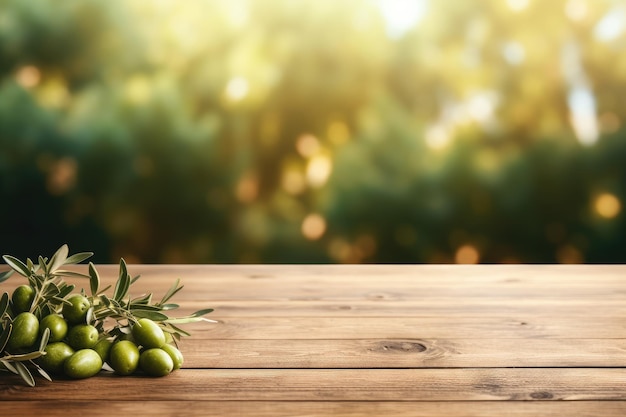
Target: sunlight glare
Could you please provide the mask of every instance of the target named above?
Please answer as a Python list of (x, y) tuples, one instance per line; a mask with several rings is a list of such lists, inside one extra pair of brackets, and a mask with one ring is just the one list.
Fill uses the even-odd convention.
[(510, 9), (515, 12), (519, 12), (527, 8), (530, 2), (529, 0), (507, 0), (507, 3)]
[(606, 219), (611, 219), (617, 216), (621, 211), (622, 206), (620, 200), (615, 195), (611, 193), (606, 192), (597, 196), (594, 202), (594, 208), (597, 214)]
[(243, 99), (248, 95), (249, 91), (249, 83), (247, 79), (243, 77), (239, 76), (235, 76), (229, 80), (226, 86), (225, 91), (226, 96), (233, 102), (239, 101)]
[(573, 21), (581, 21), (585, 19), (588, 15), (588, 3), (584, 0), (569, 0), (565, 6), (565, 13), (568, 18)]
[(302, 223), (301, 227), (301, 231), (303, 235), (306, 239), (313, 240), (317, 240), (322, 237), (326, 230), (326, 220), (321, 215), (316, 213), (313, 213), (306, 216)]
[(332, 162), (330, 158), (325, 155), (318, 155), (310, 159), (307, 165), (306, 172), (306, 176), (309, 184), (313, 187), (320, 187), (324, 185), (327, 181), (332, 171)]
[(616, 7), (610, 11), (598, 22), (594, 28), (594, 35), (599, 41), (609, 42), (614, 40), (624, 33), (623, 32), (626, 28), (626, 7)]
[(409, 31), (417, 25), (425, 15), (427, 7), (427, 0), (378, 0), (377, 4), (382, 14), (386, 24), (388, 36), (395, 39), (402, 37), (405, 33)]

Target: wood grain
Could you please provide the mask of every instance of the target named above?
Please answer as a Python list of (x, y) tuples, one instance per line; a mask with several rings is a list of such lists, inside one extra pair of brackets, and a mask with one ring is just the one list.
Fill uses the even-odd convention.
[(626, 401), (586, 401), (564, 402), (538, 401), (519, 401), (497, 402), (492, 401), (418, 402), (391, 402), (369, 401), (362, 402), (344, 401), (308, 402), (292, 401), (154, 401), (123, 401), (106, 399), (106, 407), (95, 407), (92, 401), (55, 400), (43, 401), (0, 401), (0, 415), (8, 415), (16, 417), (32, 417), (32, 410), (45, 410), (45, 417), (66, 417), (70, 415), (80, 415), (88, 410), (89, 417), (104, 417), (148, 414), (152, 417), (214, 417), (237, 416), (276, 417), (304, 417), (319, 416), (347, 417), (378, 416), (417, 417), (447, 417), (452, 416), (475, 417), (551, 417), (557, 415), (585, 417), (623, 417), (626, 412)]
[[(478, 339), (509, 338), (520, 339), (549, 338), (583, 338), (622, 339), (626, 338), (626, 328), (622, 317), (565, 317), (531, 316), (475, 317), (422, 317), (356, 318), (334, 317), (291, 317), (221, 318), (218, 313), (211, 317), (219, 322), (208, 326), (203, 323), (193, 323), (188, 326), (197, 336), (215, 339), (337, 339), (364, 338), (469, 338)], [(579, 324), (584, 320), (585, 326)]]
[[(58, 379), (51, 383), (38, 377), (36, 388), (28, 388), (15, 376), (0, 373), (0, 415), (68, 415), (88, 408), (90, 415), (98, 416), (103, 395), (107, 398), (106, 414), (148, 413), (153, 416), (194, 415), (210, 416), (244, 415), (273, 416), (301, 415), (496, 416), (593, 415), (626, 416), (626, 265), (488, 265), (466, 266), (440, 265), (129, 265), (129, 272), (143, 276), (132, 288), (133, 296), (152, 291), (158, 298), (180, 277), (185, 287), (174, 299), (182, 306), (174, 315), (184, 315), (201, 308), (213, 307), (215, 323), (195, 323), (184, 327), (194, 335), (179, 344), (185, 356), (184, 368), (164, 378), (120, 377), (104, 372), (93, 378), (77, 381)], [(118, 265), (97, 266), (104, 285), (116, 283)], [(22, 283), (19, 277), (0, 284), (1, 293)], [(87, 280), (72, 279), (78, 287), (88, 288)], [(85, 265), (74, 269), (86, 272)]]
[(93, 401), (52, 401), (10, 401), (0, 402), (0, 415), (8, 415), (16, 417), (31, 417), (33, 409), (45, 410), (45, 417), (66, 417), (70, 415), (79, 415), (87, 410), (90, 417), (104, 417), (148, 414), (152, 417), (213, 417), (236, 416), (275, 417), (293, 417), (330, 416), (339, 417), (386, 416), (409, 417), (446, 417), (453, 416), (476, 417), (545, 417), (558, 415), (584, 417), (623, 417), (626, 412), (626, 402), (618, 401), (589, 401), (561, 402), (539, 401), (535, 402), (523, 401), (497, 402), (490, 401), (476, 402), (386, 402), (372, 401), (362, 402), (340, 401), (314, 402), (282, 401), (129, 401), (106, 400), (106, 408), (94, 407)]
[(194, 337), (183, 342), (181, 349), (185, 351), (186, 366), (192, 368), (333, 368), (424, 368), (507, 367), (512, 366), (511, 352), (515, 352), (515, 367), (623, 367), (626, 363), (626, 339), (536, 339), (532, 340), (502, 339), (322, 339), (303, 340), (285, 339), (258, 340), (236, 339), (199, 339)]
[(52, 382), (42, 381), (34, 391), (14, 378), (6, 378), (0, 381), (0, 400), (31, 400), (35, 392), (37, 400), (57, 400), (61, 393), (71, 393), (71, 400), (92, 400), (99, 395), (126, 401), (149, 401), (166, 399), (176, 401), (218, 400), (241, 401), (464, 401), (575, 400), (613, 400), (626, 401), (626, 374), (623, 369), (591, 368), (466, 368), (462, 369), (239, 369), (187, 369), (173, 373), (165, 378), (137, 377), (120, 377), (106, 373), (97, 378), (76, 381), (58, 380)]

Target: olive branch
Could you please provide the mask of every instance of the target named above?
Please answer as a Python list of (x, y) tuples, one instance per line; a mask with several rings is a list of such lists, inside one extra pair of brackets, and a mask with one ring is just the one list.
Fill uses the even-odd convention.
[[(112, 297), (105, 294), (111, 287), (100, 288), (100, 276), (94, 264), (89, 261), (88, 274), (62, 269), (64, 266), (77, 264), (90, 258), (94, 253), (82, 252), (69, 256), (68, 245), (62, 245), (50, 259), (39, 256), (36, 263), (29, 258), (24, 262), (10, 255), (4, 255), (3, 259), (11, 269), (0, 274), (0, 283), (7, 280), (14, 272), (27, 278), (29, 286), (34, 290), (34, 295), (29, 311), (40, 320), (47, 315), (61, 312), (63, 304), (70, 303), (65, 299), (74, 291), (75, 285), (66, 283), (64, 278), (77, 277), (89, 279), (90, 296), (86, 295), (84, 289), (79, 290), (81, 294), (87, 296), (91, 306), (87, 312), (86, 323), (94, 325), (101, 336), (115, 340), (130, 334), (132, 325), (142, 318), (148, 318), (157, 323), (177, 343), (181, 338), (190, 335), (178, 325), (200, 321), (216, 322), (202, 317), (214, 310), (210, 308), (203, 309), (183, 317), (171, 317), (170, 312), (180, 306), (169, 301), (183, 288), (178, 278), (158, 302), (154, 302), (152, 292), (133, 298), (129, 296), (131, 287), (141, 276), (131, 277), (124, 259), (120, 260), (118, 278), (113, 289)], [(45, 329), (35, 349), (31, 348), (29, 352), (7, 352), (6, 347), (12, 333), (15, 316), (9, 295), (6, 291), (0, 297), (0, 369), (19, 375), (28, 386), (35, 386), (35, 381), (30, 369), (34, 369), (47, 380), (52, 381), (51, 377), (34, 361), (44, 354), (49, 338), (49, 329)]]

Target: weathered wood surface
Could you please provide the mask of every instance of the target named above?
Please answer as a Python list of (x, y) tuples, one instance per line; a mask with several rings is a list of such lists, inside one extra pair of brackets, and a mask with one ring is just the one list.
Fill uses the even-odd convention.
[[(133, 296), (148, 291), (158, 296), (166, 291), (176, 278), (181, 278), (186, 287), (174, 299), (181, 305), (178, 316), (206, 307), (214, 307), (215, 324), (197, 323), (184, 327), (193, 334), (180, 344), (185, 357), (185, 368), (164, 378), (120, 377), (103, 372), (99, 376), (82, 381), (38, 379), (36, 388), (27, 388), (18, 377), (0, 374), (0, 415), (66, 415), (88, 409), (91, 416), (137, 413), (160, 416), (183, 415), (213, 416), (234, 415), (284, 416), (297, 415), (501, 416), (584, 415), (626, 416), (626, 266), (589, 265), (585, 266), (510, 265), (502, 266), (369, 265), (349, 266), (323, 265), (131, 265), (128, 270), (143, 277), (133, 286)], [(98, 266), (104, 283), (115, 283), (117, 265)], [(8, 291), (23, 282), (17, 276), (0, 285), (0, 291)], [(73, 280), (77, 285), (88, 288), (88, 281)]]

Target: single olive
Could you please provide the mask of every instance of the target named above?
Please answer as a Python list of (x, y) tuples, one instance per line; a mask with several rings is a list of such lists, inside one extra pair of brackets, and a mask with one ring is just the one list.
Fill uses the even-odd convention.
[(69, 345), (64, 342), (54, 342), (48, 344), (44, 350), (45, 354), (37, 359), (37, 363), (46, 371), (53, 374), (57, 374), (62, 372), (64, 368), (64, 361), (76, 352)]
[(172, 372), (174, 366), (173, 361), (169, 354), (160, 348), (150, 348), (141, 353), (139, 362), (139, 366), (142, 371), (151, 376), (165, 376)]
[(70, 303), (63, 303), (62, 312), (64, 318), (69, 324), (73, 324), (86, 323), (86, 318), (87, 312), (91, 306), (89, 301), (86, 297), (81, 294), (75, 294), (66, 299)]
[(165, 344), (160, 348), (169, 354), (172, 359), (173, 363), (173, 370), (175, 370), (180, 369), (183, 363), (184, 363), (184, 359), (182, 354), (180, 350), (174, 346), (169, 344)]
[(67, 336), (67, 340), (70, 345), (75, 349), (79, 349), (92, 348), (98, 342), (99, 334), (97, 329), (93, 325), (87, 324), (77, 324), (69, 329)]
[(159, 348), (165, 344), (165, 334), (158, 324), (151, 320), (146, 318), (142, 318), (137, 321), (132, 328), (132, 335), (137, 344), (147, 348)]
[(57, 314), (51, 314), (42, 318), (40, 322), (39, 331), (39, 335), (42, 335), (46, 328), (50, 329), (49, 343), (62, 341), (66, 337), (68, 330), (68, 326), (66, 321), (61, 315)]
[(35, 293), (34, 289), (28, 285), (19, 285), (14, 291), (11, 298), (12, 304), (12, 309), (14, 313), (26, 312), (30, 310), (32, 303), (34, 299)]
[(112, 369), (120, 375), (130, 375), (137, 369), (140, 355), (138, 348), (134, 343), (128, 340), (123, 340), (113, 344), (110, 350), (108, 362)]
[(16, 316), (12, 323), (12, 330), (6, 345), (6, 349), (10, 351), (14, 351), (18, 349), (31, 347), (37, 340), (39, 333), (39, 322), (37, 318), (34, 314), (27, 312), (22, 312)]
[(100, 339), (92, 349), (96, 351), (100, 356), (103, 362), (108, 362), (109, 354), (113, 343), (110, 340), (106, 339)]
[(77, 351), (65, 360), (63, 368), (66, 376), (76, 379), (81, 379), (91, 377), (97, 374), (101, 369), (103, 364), (101, 358), (98, 353), (91, 349), (82, 349)]

